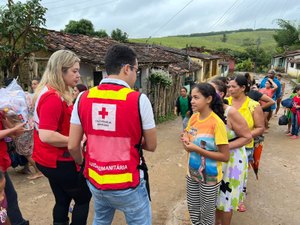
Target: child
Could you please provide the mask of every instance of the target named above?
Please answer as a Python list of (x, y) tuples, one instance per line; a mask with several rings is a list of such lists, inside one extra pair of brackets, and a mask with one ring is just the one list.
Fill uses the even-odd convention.
[(298, 136), (299, 130), (299, 124), (298, 119), (300, 112), (300, 85), (295, 86), (296, 96), (293, 97), (293, 106), (291, 110), (292, 114), (292, 126), (291, 139), (296, 139), (300, 136)]
[[(265, 88), (261, 88), (259, 91), (260, 93), (265, 94), (272, 99), (278, 87), (274, 81), (270, 78), (266, 81), (265, 86)], [(266, 133), (268, 128), (269, 128), (268, 124), (269, 120), (268, 118), (270, 117), (271, 111), (272, 110), (271, 107), (267, 107), (269, 108), (264, 108), (263, 110), (265, 118), (265, 131)], [(260, 103), (262, 106), (263, 107), (265, 103), (266, 102), (260, 101)]]
[[(187, 200), (190, 217), (192, 224), (215, 224), (215, 219), (216, 201), (220, 183), (222, 176), (222, 168), (221, 161), (226, 162), (229, 158), (229, 149), (225, 124), (224, 111), (221, 98), (217, 95), (213, 86), (207, 83), (202, 83), (196, 85), (192, 90), (192, 98), (191, 102), (194, 113), (189, 120), (186, 130), (181, 139), (184, 147), (188, 154), (188, 160), (187, 191)], [(204, 161), (206, 165), (201, 165)], [(203, 147), (205, 141), (205, 149)]]
[(7, 213), (7, 201), (6, 196), (4, 191), (5, 187), (5, 178), (4, 174), (0, 169), (0, 225), (10, 225), (9, 219)]

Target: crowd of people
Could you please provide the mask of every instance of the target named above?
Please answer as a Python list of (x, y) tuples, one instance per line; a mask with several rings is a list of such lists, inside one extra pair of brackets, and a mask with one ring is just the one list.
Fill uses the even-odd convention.
[[(32, 94), (29, 95), (32, 102), (27, 104), (33, 116), (33, 147), (30, 152), (16, 152), (29, 160), (24, 167), (27, 171), (30, 164), (35, 171), (28, 179), (45, 177), (48, 181), (55, 200), (53, 208), (53, 225), (86, 225), (92, 197), (94, 201), (94, 214), (93, 225), (111, 224), (116, 210), (124, 212), (127, 225), (152, 225), (151, 200), (147, 168), (143, 154), (143, 150), (154, 152), (157, 144), (156, 129), (151, 103), (146, 95), (133, 90), (139, 68), (137, 56), (132, 48), (122, 45), (115, 45), (108, 50), (105, 59), (105, 68), (109, 77), (102, 80), (100, 84), (90, 89), (79, 83), (80, 58), (70, 50), (59, 50), (51, 55), (41, 80), (35, 78), (32, 82)], [(281, 75), (275, 76), (275, 71), (270, 71), (258, 86), (249, 74), (234, 76), (229, 79), (219, 78), (207, 83), (200, 83), (193, 86), (189, 95), (187, 88), (182, 87), (174, 109), (174, 114), (182, 116), (183, 132), (181, 136), (183, 147), (188, 154), (186, 182), (188, 210), (192, 224), (210, 224), (227, 225), (231, 223), (233, 211), (246, 211), (245, 200), (247, 191), (248, 169), (254, 160), (255, 144), (261, 140), (264, 133), (268, 132), (270, 118), (277, 115), (286, 85), (281, 80)], [(6, 118), (1, 114), (0, 131), (0, 184), (1, 224), (12, 225), (28, 225), (29, 221), (24, 219), (18, 205), (18, 197), (7, 171), (11, 161), (4, 138), (12, 135), (16, 137), (28, 131), (24, 128), (25, 122), (8, 129)], [(294, 139), (298, 138), (300, 98), (300, 86), (296, 86), (290, 98), (293, 103), (291, 107), (283, 109), (290, 114), (287, 135)], [(70, 219), (69, 212), (72, 200), (74, 203)]]
[[(192, 224), (208, 224), (227, 225), (231, 223), (233, 211), (246, 212), (245, 200), (247, 191), (248, 169), (259, 162), (255, 162), (255, 151), (261, 151), (261, 148), (256, 148), (264, 139), (264, 134), (268, 132), (270, 118), (273, 116), (277, 117), (280, 106), (285, 90), (285, 84), (282, 80), (282, 76), (271, 69), (259, 84), (248, 73), (227, 78), (220, 77), (208, 83), (196, 84), (191, 91), (191, 106), (193, 113), (189, 119), (186, 127), (184, 123), (185, 116), (188, 109), (185, 105), (186, 111), (180, 112), (182, 116), (184, 129), (181, 139), (184, 149), (188, 152), (187, 191), (187, 204)], [(284, 105), (284, 115), (289, 114), (289, 122), (286, 134), (293, 139), (298, 139), (300, 116), (300, 85), (297, 85), (289, 98), (291, 106)], [(183, 98), (188, 98), (181, 88), (181, 97), (176, 101), (184, 106)], [(221, 101), (224, 107), (219, 107)], [(179, 108), (176, 104), (175, 110)]]

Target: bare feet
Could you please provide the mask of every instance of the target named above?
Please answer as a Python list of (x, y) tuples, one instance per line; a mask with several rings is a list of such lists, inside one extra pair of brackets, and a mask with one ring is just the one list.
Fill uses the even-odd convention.
[(27, 179), (32, 180), (34, 180), (45, 176), (40, 172), (38, 172), (32, 175), (27, 177)]

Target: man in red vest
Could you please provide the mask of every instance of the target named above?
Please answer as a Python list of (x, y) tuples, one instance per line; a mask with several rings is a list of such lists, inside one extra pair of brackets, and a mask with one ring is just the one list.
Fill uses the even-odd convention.
[[(146, 95), (140, 93), (133, 90), (134, 85), (137, 77), (138, 67), (138, 63), (136, 53), (130, 48), (124, 45), (115, 45), (109, 49), (105, 58), (105, 67), (108, 77), (102, 80), (99, 86), (97, 86), (83, 93), (78, 97), (73, 109), (68, 147), (71, 154), (77, 163), (85, 166), (84, 173), (93, 196), (95, 212), (93, 225), (107, 225), (112, 223), (114, 215), (116, 209), (123, 211), (128, 225), (148, 225), (152, 224), (150, 199), (148, 182), (146, 181), (148, 177), (147, 168), (144, 161), (142, 148), (148, 151), (155, 151), (157, 142), (156, 137), (156, 131), (152, 107), (150, 102)], [(86, 151), (83, 156), (81, 149), (81, 142), (84, 133), (86, 140)]]

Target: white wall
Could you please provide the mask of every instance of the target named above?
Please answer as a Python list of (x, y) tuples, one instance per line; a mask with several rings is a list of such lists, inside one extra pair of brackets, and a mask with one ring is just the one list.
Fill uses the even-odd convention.
[(82, 83), (88, 86), (93, 86), (93, 77), (94, 67), (88, 64), (82, 63), (80, 65), (80, 72), (79, 70), (81, 77), (81, 79)]

